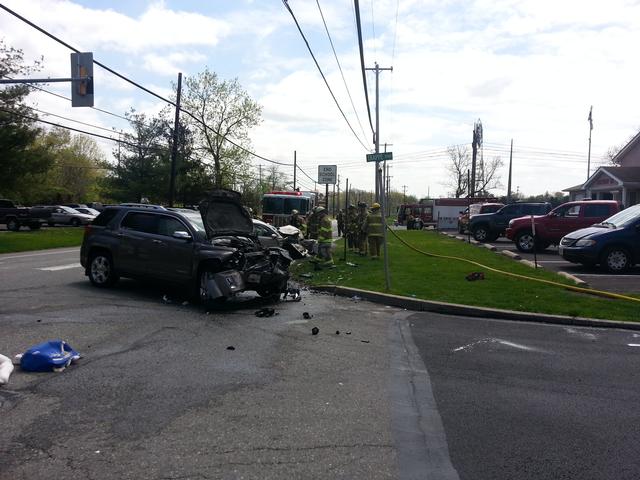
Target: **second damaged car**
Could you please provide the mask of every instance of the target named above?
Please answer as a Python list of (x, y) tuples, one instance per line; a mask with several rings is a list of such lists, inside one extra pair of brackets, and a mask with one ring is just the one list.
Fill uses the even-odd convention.
[(293, 244), (288, 250), (277, 247), (263, 248), (254, 234), (252, 219), (240, 202), (240, 193), (228, 190), (215, 190), (200, 205), (200, 211), (141, 204), (129, 204), (107, 208), (86, 228), (81, 250), (81, 262), (92, 284), (101, 288), (113, 285), (119, 277), (152, 278), (180, 285), (190, 285), (195, 296), (204, 304), (219, 303), (245, 290), (255, 291), (262, 296), (275, 298), (286, 291), (291, 260), (302, 256), (302, 251)]

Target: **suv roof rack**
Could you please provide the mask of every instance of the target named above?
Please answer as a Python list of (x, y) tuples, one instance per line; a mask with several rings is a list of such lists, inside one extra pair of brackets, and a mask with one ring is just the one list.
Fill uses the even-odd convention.
[(119, 206), (125, 207), (140, 208), (148, 209), (153, 210), (166, 210), (166, 208), (162, 206), (158, 205), (145, 204), (141, 203), (121, 203)]

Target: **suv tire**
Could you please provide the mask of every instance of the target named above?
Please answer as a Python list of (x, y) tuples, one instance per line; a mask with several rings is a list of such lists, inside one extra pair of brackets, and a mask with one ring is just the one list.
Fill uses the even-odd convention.
[(485, 242), (492, 241), (492, 235), (488, 226), (486, 225), (479, 225), (473, 228), (473, 236), (476, 241), (484, 243)]
[(528, 231), (522, 231), (516, 235), (515, 239), (514, 239), (516, 247), (520, 252), (527, 253), (532, 253), (537, 245), (535, 245), (535, 240), (532, 232)]
[(631, 257), (628, 251), (622, 247), (608, 247), (602, 255), (601, 266), (611, 273), (619, 273), (623, 272), (629, 268), (631, 264)]
[(91, 282), (94, 286), (102, 288), (111, 287), (119, 278), (115, 272), (113, 261), (111, 255), (106, 252), (98, 252), (91, 255), (88, 268), (88, 275)]
[(20, 224), (18, 220), (14, 218), (11, 218), (6, 221), (6, 224), (7, 230), (12, 231), (19, 231), (20, 227)]

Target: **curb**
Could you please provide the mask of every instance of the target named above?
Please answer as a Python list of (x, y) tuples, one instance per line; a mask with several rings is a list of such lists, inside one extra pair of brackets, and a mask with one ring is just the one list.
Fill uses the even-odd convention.
[(586, 282), (566, 272), (562, 271), (558, 271), (557, 273), (561, 276), (575, 282), (578, 286), (585, 288), (586, 287), (587, 289), (590, 285)]
[(506, 250), (506, 249), (499, 252), (503, 255), (513, 259), (514, 260), (522, 260), (522, 257), (518, 254), (509, 250)]
[(585, 318), (527, 312), (520, 312), (508, 310), (472, 306), (419, 299), (353, 288), (330, 285), (309, 286), (310, 289), (347, 297), (357, 296), (369, 301), (402, 308), (409, 310), (430, 312), (444, 314), (484, 318), (553, 324), (602, 328), (618, 328), (632, 330), (640, 330), (640, 323)]

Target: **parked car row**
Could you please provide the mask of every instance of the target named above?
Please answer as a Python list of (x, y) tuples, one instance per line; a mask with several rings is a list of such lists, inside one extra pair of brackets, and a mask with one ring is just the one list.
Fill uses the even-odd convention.
[[(544, 250), (551, 245), (558, 245), (560, 255), (568, 261), (591, 266), (599, 265), (611, 272), (621, 272), (640, 262), (640, 204), (624, 210), (618, 202), (610, 200), (583, 200), (565, 203), (552, 210), (548, 203), (515, 203), (504, 206), (491, 213), (485, 213), (481, 210), (484, 204), (476, 204), (460, 215), (459, 222), (459, 230), (462, 234), (466, 226), (477, 241), (483, 242), (492, 241), (503, 235), (514, 242), (517, 249), (525, 253)], [(485, 204), (493, 207), (497, 204)], [(464, 214), (468, 215), (465, 223)]]

